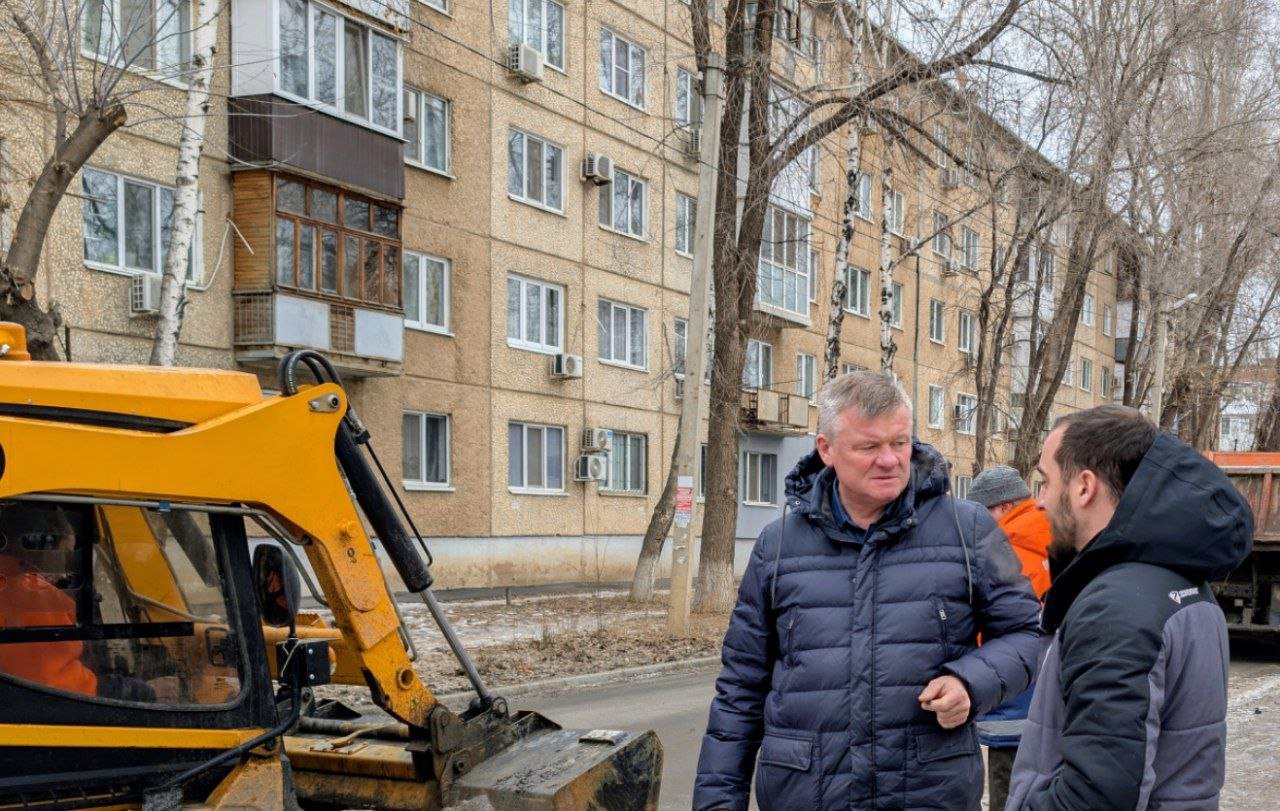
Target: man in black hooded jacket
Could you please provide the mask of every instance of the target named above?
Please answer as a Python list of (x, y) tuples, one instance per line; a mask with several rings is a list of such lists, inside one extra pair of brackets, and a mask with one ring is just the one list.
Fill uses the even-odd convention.
[(1077, 809), (1216, 808), (1224, 779), (1228, 656), (1226, 622), (1207, 582), (1222, 578), (1242, 562), (1252, 547), (1253, 522), (1248, 505), (1220, 469), (1173, 436), (1161, 432), (1134, 409), (1108, 404), (1059, 419), (1044, 444), (1038, 469), (1044, 479), (1038, 504), (1048, 514), (1053, 536), (1050, 555), (1053, 583), (1047, 594), (1041, 625), (1054, 636), (1042, 667), (1013, 773), (1007, 809)]

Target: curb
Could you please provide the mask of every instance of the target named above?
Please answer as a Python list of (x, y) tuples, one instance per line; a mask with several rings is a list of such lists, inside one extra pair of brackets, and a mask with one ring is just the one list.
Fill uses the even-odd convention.
[[(555, 692), (575, 688), (601, 686), (643, 677), (654, 677), (695, 670), (720, 663), (721, 657), (717, 655), (691, 659), (622, 668), (607, 671), (575, 675), (489, 688), (493, 695), (509, 699), (536, 692)], [(438, 700), (445, 701), (467, 698), (475, 693), (471, 690), (462, 690), (437, 695)]]

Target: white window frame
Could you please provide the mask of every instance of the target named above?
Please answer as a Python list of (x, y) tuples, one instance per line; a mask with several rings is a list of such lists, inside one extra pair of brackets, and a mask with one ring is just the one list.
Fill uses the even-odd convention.
[(427, 7), (437, 11), (448, 16), (452, 16), (449, 0), (417, 0)]
[(689, 323), (687, 319), (675, 316), (673, 330), (673, 373), (676, 379), (683, 380), (687, 363), (688, 343), (688, 331)]
[(972, 483), (972, 475), (957, 475), (955, 479), (954, 493), (954, 497), (961, 500), (967, 499), (968, 493)]
[[(508, 43), (513, 45), (523, 43), (535, 48), (543, 55), (544, 64), (562, 73), (566, 71), (564, 61), (568, 49), (567, 45), (565, 19), (566, 14), (564, 4), (553, 0), (509, 0), (508, 19)], [(552, 59), (549, 44), (549, 16), (546, 9), (551, 5), (559, 10), (561, 52), (559, 64)], [(529, 23), (529, 6), (536, 3), (541, 7), (538, 17), (541, 22), (541, 28), (536, 33), (536, 38), (531, 37), (526, 29)], [(514, 30), (512, 22), (518, 8), (520, 31)]]
[(965, 268), (972, 270), (977, 269), (981, 248), (981, 240), (978, 232), (966, 226), (962, 226), (962, 251), (961, 262)]
[[(409, 478), (405, 473), (403, 447), (402, 451), (402, 486), (409, 491), (453, 491), (451, 472), (451, 416), (447, 414), (412, 410), (404, 410), (402, 414), (402, 421), (412, 416), (419, 419), (418, 448), (422, 475), (418, 478)], [(442, 451), (444, 460), (443, 465), (445, 476), (443, 481), (435, 481), (426, 479), (427, 439), (426, 435), (428, 418), (440, 418), (443, 423)]]
[[(611, 449), (606, 455), (606, 478), (599, 488), (600, 493), (642, 495), (647, 493), (647, 434), (642, 434), (611, 430)], [(631, 463), (631, 455), (636, 452), (636, 446), (639, 450), (641, 482), (637, 483), (630, 481)], [(614, 462), (624, 456), (622, 467), (627, 474), (627, 480), (619, 485), (614, 476)]]
[(949, 260), (951, 252), (950, 220), (945, 213), (935, 211), (933, 219), (935, 233), (932, 240), (932, 249), (934, 253)]
[[(160, 81), (186, 88), (194, 47), (193, 28), (196, 10), (189, 0), (186, 5), (186, 18), (169, 13), (162, 20), (158, 6), (164, 0), (152, 0), (151, 19), (155, 21), (155, 27), (169, 27), (167, 35), (159, 31), (143, 43), (153, 51), (152, 65), (140, 64), (133, 54), (126, 56), (124, 44), (120, 41), (121, 33), (114, 24), (106, 41), (106, 54), (88, 44), (85, 36), (88, 30), (88, 14), (94, 3), (90, 0), (79, 7), (80, 18), (76, 35), (79, 39), (80, 53), (90, 59), (107, 64), (119, 64), (130, 61), (129, 70), (152, 76)], [(157, 46), (173, 38), (178, 38), (179, 61), (174, 64), (157, 64), (155, 52)], [(131, 21), (124, 19), (125, 14), (119, 10), (120, 0), (101, 0), (103, 23), (113, 20), (129, 25)], [(99, 37), (104, 26), (99, 26)], [(96, 44), (103, 44), (100, 38)]]
[[(404, 133), (405, 138), (412, 141), (418, 157), (410, 157), (407, 143), (405, 153), (405, 162), (418, 168), (452, 178), (452, 151), (451, 146), (452, 124), (452, 104), (450, 100), (419, 88), (404, 85), (404, 110), (412, 103), (415, 108), (415, 138), (409, 139), (409, 133)], [(443, 106), (443, 166), (435, 166), (425, 161), (428, 132), (425, 125), (429, 100), (434, 100)]]
[[(508, 333), (507, 342), (509, 347), (545, 354), (558, 354), (563, 353), (566, 297), (566, 292), (563, 286), (511, 273), (507, 276), (508, 288), (512, 280), (520, 284), (519, 298), (520, 306), (519, 316), (520, 331), (523, 335), (526, 318), (527, 290), (530, 286), (539, 288), (539, 331), (542, 341), (532, 341), (519, 337), (513, 338)], [(555, 291), (558, 295), (557, 320), (557, 333), (554, 344), (548, 341), (546, 334), (546, 310), (550, 296), (550, 291)], [(508, 329), (510, 325), (509, 297), (507, 303)]]
[[(601, 60), (599, 72), (599, 85), (601, 92), (641, 111), (645, 111), (647, 103), (647, 71), (649, 64), (647, 49), (628, 37), (619, 34), (607, 27), (601, 25), (600, 30), (599, 53)], [(619, 69), (615, 63), (616, 48), (619, 42), (626, 45), (628, 57), (628, 66), (621, 69), (626, 75), (626, 92), (622, 94), (617, 93), (617, 84), (619, 77)], [(638, 50), (642, 61), (641, 69), (638, 75), (639, 85), (638, 91), (639, 101), (635, 100), (637, 93), (635, 82), (637, 75), (633, 68), (635, 54)], [(608, 51), (609, 57), (607, 67), (603, 57), (606, 39), (608, 43)], [(608, 73), (607, 87), (605, 75), (606, 69)]]
[(675, 251), (678, 255), (689, 258), (693, 257), (697, 202), (695, 197), (676, 192), (675, 219)]
[(856, 215), (868, 222), (872, 221), (873, 213), (872, 194), (873, 179), (871, 174), (867, 172), (858, 172), (858, 178)]
[(1095, 305), (1095, 300), (1092, 294), (1086, 292), (1083, 297), (1080, 315), (1081, 325), (1093, 327), (1095, 323), (1095, 317), (1094, 313)]
[[(563, 426), (532, 423), (511, 419), (508, 423), (508, 490), (514, 493), (536, 495), (552, 495), (565, 493), (565, 453), (566, 449), (565, 436), (568, 430)], [(542, 440), (543, 486), (528, 486), (528, 469), (529, 437), (531, 431), (542, 431)], [(520, 427), (522, 444), (521, 457), (520, 484), (511, 484), (511, 429), (514, 425)], [(559, 432), (560, 448), (560, 468), (557, 472), (560, 482), (559, 488), (547, 485), (551, 478), (551, 456), (548, 452), (547, 437), (552, 431)]]
[(939, 123), (934, 126), (933, 133), (935, 142), (934, 147), (934, 160), (936, 165), (939, 169), (944, 171), (949, 167), (950, 161), (948, 154), (948, 147), (949, 135), (945, 125)]
[[(308, 0), (302, 0), (307, 7), (306, 42), (308, 96), (299, 95), (283, 87), (283, 68), (275, 70), (274, 92), (282, 97), (306, 106), (318, 109), (373, 130), (400, 136), (403, 122), (403, 49), (401, 40), (386, 31), (375, 27), (332, 6)], [(396, 58), (394, 127), (384, 126), (373, 121), (373, 100), (375, 80), (373, 69), (373, 36), (383, 37), (395, 44)], [(365, 30), (367, 92), (365, 100), (366, 117), (347, 112), (344, 105), (345, 93), (345, 26), (349, 22)], [(317, 48), (314, 38), (317, 12), (336, 16), (334, 68), (335, 101), (331, 102), (314, 98)], [(284, 54), (280, 41), (281, 33), (280, 16), (284, 3), (280, 0), (272, 0), (274, 13), (272, 24), (273, 50), (277, 66)]]
[[(810, 273), (808, 266), (812, 236), (810, 220), (782, 208), (770, 206), (766, 211), (757, 268), (758, 277), (756, 300), (762, 306), (808, 319), (810, 296), (809, 291)], [(787, 307), (788, 286), (795, 286), (795, 307)], [(780, 226), (783, 232), (780, 238), (775, 233)], [(786, 236), (789, 231), (792, 236), (791, 240)]]
[(905, 297), (905, 287), (900, 283), (894, 282), (891, 287), (891, 308), (892, 312), (891, 323), (891, 327), (899, 330), (903, 329), (903, 300)]
[[(754, 339), (749, 339), (747, 343), (746, 359), (743, 368), (744, 379), (742, 385), (743, 390), (749, 390), (771, 389), (773, 380), (773, 348), (772, 344)], [(754, 351), (756, 359), (755, 365), (755, 374), (753, 379), (748, 379), (748, 372), (751, 368), (751, 358)]]
[[(405, 328), (440, 334), (450, 335), (451, 295), (451, 261), (445, 258), (411, 250), (403, 250), (402, 255), (402, 265), (405, 276), (402, 293), (405, 297)], [(441, 310), (441, 323), (436, 324), (425, 319), (426, 274), (424, 270), (427, 264), (434, 264), (440, 266), (442, 303)], [(418, 261), (417, 298), (420, 318), (411, 319), (408, 314), (407, 302), (409, 287), (409, 266), (411, 258)]]
[[(507, 193), (510, 198), (530, 206), (550, 212), (563, 215), (565, 202), (565, 171), (566, 147), (516, 127), (510, 127), (508, 131), (507, 150)], [(542, 151), (541, 166), (543, 199), (530, 196), (528, 177), (528, 153), (530, 141), (538, 143)], [(559, 207), (546, 203), (548, 186), (547, 162), (549, 149), (559, 153), (559, 175), (556, 179), (560, 194)], [(521, 189), (518, 193), (512, 189), (511, 163), (512, 139), (517, 136), (521, 141)]]
[(965, 415), (961, 420), (957, 420), (955, 429), (958, 434), (968, 436), (976, 435), (976, 416), (977, 400), (976, 395), (964, 393), (957, 393), (956, 406), (966, 408)]
[(796, 393), (801, 396), (805, 396), (811, 403), (815, 400), (817, 389), (817, 373), (816, 356), (801, 351), (797, 356), (797, 386)]
[(685, 129), (691, 129), (700, 126), (702, 117), (701, 110), (701, 92), (695, 72), (682, 68), (677, 68), (675, 94), (675, 108), (673, 114), (673, 119), (678, 126)]
[(1079, 388), (1083, 391), (1092, 392), (1093, 388), (1092, 378), (1094, 365), (1092, 359), (1081, 356), (1080, 361)]
[(1114, 322), (1113, 320), (1114, 314), (1110, 305), (1104, 304), (1102, 310), (1102, 332), (1105, 337), (1113, 337)]
[(1075, 372), (1076, 362), (1074, 356), (1067, 359), (1062, 379), (1062, 385), (1073, 387), (1076, 385), (1076, 379)]
[[(83, 201), (81, 206), (80, 219), (82, 237), (81, 254), (85, 266), (97, 270), (131, 276), (142, 274), (161, 275), (164, 270), (164, 247), (160, 214), (161, 189), (176, 193), (175, 187), (93, 166), (86, 166), (82, 168), (80, 187)], [(94, 173), (115, 178), (116, 248), (117, 263), (113, 264), (85, 257), (84, 231), (85, 207), (97, 199), (90, 196), (84, 189), (86, 173)], [(152, 255), (156, 266), (152, 268), (133, 267), (125, 262), (125, 183), (151, 189), (152, 229)], [(203, 207), (198, 204), (195, 227), (191, 242), (187, 281), (190, 288), (203, 289), (203, 254), (202, 235), (203, 217), (198, 210)]]
[(947, 397), (945, 389), (940, 386), (929, 384), (928, 389), (928, 401), (927, 424), (929, 428), (940, 429), (945, 427)]
[(930, 299), (930, 307), (929, 340), (934, 343), (944, 345), (946, 340), (945, 306), (942, 301), (935, 299)]
[(844, 308), (845, 312), (867, 318), (871, 317), (870, 299), (871, 275), (869, 270), (854, 266), (847, 266), (846, 271), (846, 294)]
[[(742, 451), (742, 504), (749, 506), (776, 506), (778, 497), (776, 480), (777, 470), (777, 454), (758, 451)], [(772, 459), (772, 470), (766, 471), (765, 459)], [(769, 472), (773, 474), (771, 478), (765, 478)]]
[[(648, 198), (649, 188), (648, 181), (615, 166), (611, 183), (599, 187), (599, 226), (605, 230), (642, 241), (647, 241), (649, 210)], [(625, 184), (627, 191), (626, 198), (628, 202), (624, 228), (617, 227), (618, 213), (614, 207), (615, 193)], [(633, 222), (632, 211), (633, 191), (638, 185), (640, 189), (640, 229), (638, 233), (630, 230)]]
[[(648, 355), (647, 336), (648, 326), (646, 309), (602, 297), (598, 301), (597, 312), (598, 346), (598, 360), (604, 364), (642, 371), (647, 371)], [(614, 332), (614, 319), (619, 312), (623, 313), (626, 328), (622, 348), (624, 356), (620, 359), (615, 356), (617, 346)], [(638, 349), (640, 357), (645, 361), (641, 364), (636, 364), (631, 359), (635, 349), (632, 342), (633, 330), (633, 322), (636, 318), (640, 319), (642, 343)], [(608, 355), (603, 354), (606, 350), (601, 344), (604, 338), (605, 323), (600, 316), (606, 308), (609, 314), (608, 326), (609, 338)]]
[(967, 354), (975, 352), (976, 327), (977, 321), (975, 313), (964, 310), (958, 310), (957, 350)]
[(905, 195), (902, 191), (890, 190), (890, 211), (888, 212), (887, 223), (889, 231), (898, 236), (904, 236), (906, 206), (905, 205)]
[(1111, 399), (1113, 386), (1112, 373), (1110, 368), (1105, 366), (1100, 366), (1099, 384), (1100, 388), (1100, 394), (1107, 399)]

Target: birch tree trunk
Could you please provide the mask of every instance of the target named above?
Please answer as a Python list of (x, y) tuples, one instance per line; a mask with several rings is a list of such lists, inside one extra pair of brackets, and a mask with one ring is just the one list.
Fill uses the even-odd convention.
[(193, 33), (193, 56), (179, 146), (171, 239), (165, 258), (157, 325), (149, 363), (169, 367), (175, 364), (186, 301), (185, 291), (191, 262), (191, 249), (198, 212), (200, 159), (204, 143), (217, 34), (218, 0), (198, 0), (198, 20)]
[(882, 176), (882, 213), (880, 225), (880, 306), (879, 310), (880, 326), (881, 373), (892, 374), (897, 348), (892, 336), (893, 306), (892, 293), (894, 264), (892, 260), (889, 216), (892, 203), (892, 165), (888, 157), (888, 150), (886, 145), (886, 158)]
[(838, 375), (841, 355), (841, 336), (847, 287), (848, 256), (855, 229), (855, 216), (858, 200), (860, 140), (858, 125), (850, 124), (847, 144), (845, 177), (846, 181), (846, 194), (843, 202), (841, 229), (834, 262), (827, 333), (824, 356), (824, 379), (830, 381)]

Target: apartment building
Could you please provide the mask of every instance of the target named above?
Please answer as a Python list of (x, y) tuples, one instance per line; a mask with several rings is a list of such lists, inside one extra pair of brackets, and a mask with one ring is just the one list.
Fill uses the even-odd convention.
[[(512, 0), (487, 6), (445, 0), (233, 0), (219, 39), (231, 65), (218, 73), (201, 178), (201, 212), (180, 363), (242, 369), (274, 388), (274, 363), (294, 347), (317, 347), (338, 365), (412, 516), (436, 552), (438, 582), (446, 587), (626, 579), (670, 460), (682, 393), (696, 200), (697, 85), (686, 6), (678, 0)], [(966, 490), (978, 431), (993, 436), (994, 462), (1004, 461), (1006, 418), (1017, 414), (1018, 348), (1010, 354), (997, 399), (1001, 415), (989, 427), (974, 424), (973, 360), (982, 272), (1010, 226), (1007, 204), (985, 226), (971, 217), (981, 184), (942, 154), (925, 167), (869, 128), (862, 136), (862, 171), (841, 342), (844, 367), (878, 368), (882, 181), (891, 169), (887, 238), (895, 258), (923, 235), (939, 232), (893, 271), (895, 369), (915, 398), (919, 435), (954, 461), (959, 493)], [(743, 384), (739, 536), (746, 545), (781, 509), (785, 473), (812, 445), (844, 181), (844, 133), (784, 171), (771, 197)], [(165, 244), (179, 126), (162, 116), (118, 132), (98, 151), (56, 216), (40, 277), (42, 300), (59, 302), (69, 327), (66, 351), (76, 361), (143, 362), (155, 327), (149, 308)], [(1114, 273), (1093, 281), (1073, 350), (1076, 368), (1059, 395), (1060, 413), (1107, 400), (1114, 346)], [(779, 15), (778, 105), (841, 59), (821, 15), (794, 1)], [(953, 115), (952, 90), (937, 88), (917, 105), (956, 154), (1026, 149), (1002, 130), (969, 131), (973, 116)], [(1021, 283), (1053, 292), (1053, 265), (1065, 261), (1060, 240), (1043, 244)], [(180, 82), (147, 88), (148, 102), (175, 115), (183, 100)], [(6, 138), (14, 165), (39, 165), (39, 145)], [(161, 68), (158, 57), (125, 79), (143, 84)]]

